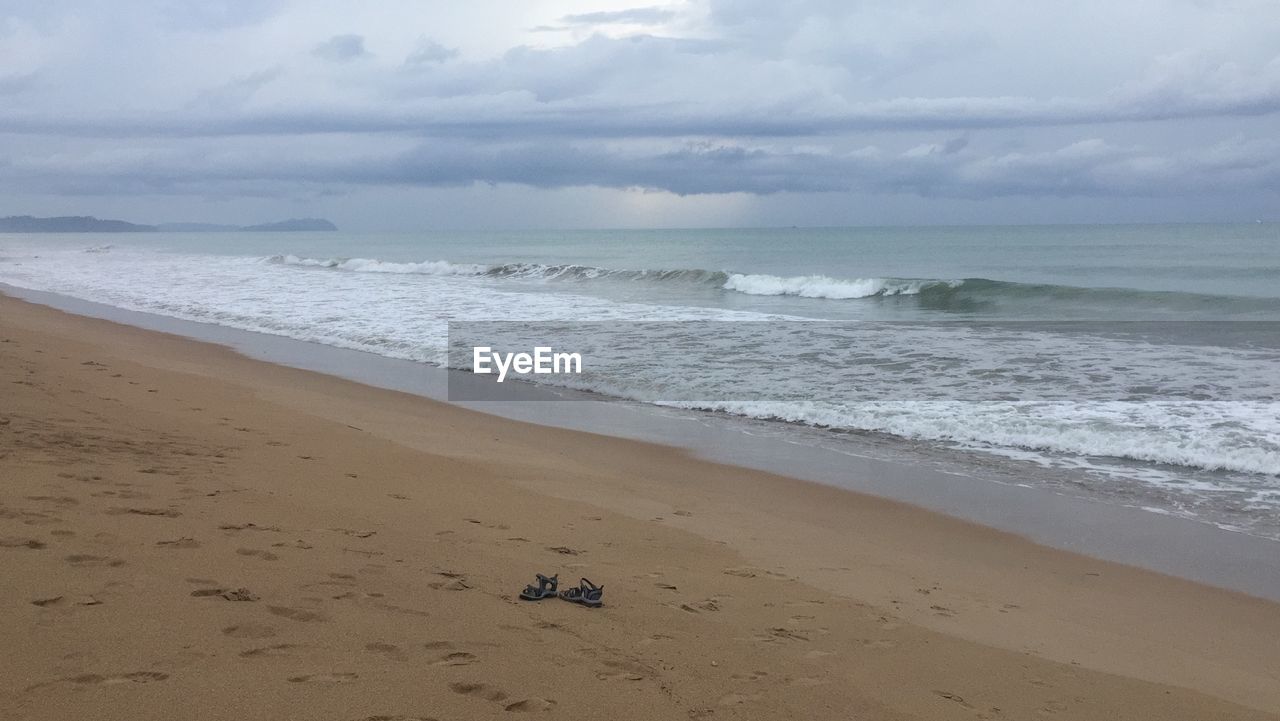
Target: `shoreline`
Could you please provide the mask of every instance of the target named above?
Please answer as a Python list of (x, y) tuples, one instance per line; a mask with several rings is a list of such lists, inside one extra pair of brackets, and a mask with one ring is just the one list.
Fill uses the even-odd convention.
[[(568, 718), (607, 717), (623, 704), (641, 717), (806, 718), (1024, 718), (1051, 711), (1061, 718), (1267, 718), (1279, 706), (1280, 604), (1037, 544), (1024, 538), (887, 499), (700, 459), (680, 449), (514, 421), (305, 370), (253, 360), (224, 347), (48, 309), (0, 294), (0, 370), (14, 401), (2, 410), (0, 468), (10, 469), (1, 536), (38, 543), (0, 548), (16, 580), (2, 598), (17, 623), (4, 627), (5, 641), (22, 652), (2, 662), (0, 705), (21, 718), (57, 718), (130, 709), (144, 719), (191, 707), (193, 717), (271, 718), (298, 708), (317, 718), (479, 714), (554, 708)], [(596, 613), (556, 601), (532, 605), (513, 600), (534, 570), (604, 582), (607, 607)], [(205, 586), (247, 587), (261, 600), (244, 604), (191, 595)]]
[[(520, 383), (522, 391), (540, 402), (449, 402), (446, 389), (450, 382), (473, 383), (470, 375), (361, 351), (115, 307), (73, 297), (0, 284), (0, 293), (75, 314), (212, 343), (258, 360), (320, 373), (506, 419), (683, 449), (699, 458), (893, 500), (1016, 535), (1053, 548), (1130, 565), (1280, 602), (1280, 541), (1115, 501), (1066, 493), (1026, 481), (1022, 475), (985, 463), (938, 465), (937, 458), (914, 454), (903, 458), (900, 438), (887, 456), (842, 442), (829, 446), (824, 429), (789, 428), (783, 433), (760, 432), (766, 422), (708, 412), (682, 411), (620, 401), (581, 400), (586, 394)], [(545, 401), (562, 395), (580, 397), (571, 401)]]

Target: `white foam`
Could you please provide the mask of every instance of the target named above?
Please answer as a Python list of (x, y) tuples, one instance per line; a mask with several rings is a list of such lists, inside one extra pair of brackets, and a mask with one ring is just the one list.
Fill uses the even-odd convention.
[[(879, 278), (837, 279), (819, 275), (784, 277), (761, 274), (731, 274), (722, 287), (749, 295), (772, 296), (791, 296), (841, 300), (890, 295), (916, 295), (924, 288), (944, 282), (928, 280), (902, 280)], [(958, 285), (963, 281), (945, 281), (951, 288)]]
[[(1197, 468), (1272, 476), (1280, 475), (1280, 404), (1263, 402), (1101, 403), (1044, 403), (915, 401), (844, 404), (819, 401), (676, 403), (672, 405), (720, 411), (757, 418), (782, 420), (829, 428), (883, 432), (907, 438), (999, 446), (1007, 448), (1133, 460)], [(1221, 485), (1183, 483), (1185, 490), (1217, 490)], [(1222, 427), (1227, 422), (1245, 425), (1247, 433)]]
[(480, 275), (488, 271), (488, 266), (473, 264), (457, 264), (446, 261), (392, 262), (367, 258), (335, 258), (321, 259), (302, 257), (290, 254), (267, 257), (267, 262), (298, 266), (326, 268), (356, 272), (399, 274), (413, 274), (447, 276), (471, 276)]

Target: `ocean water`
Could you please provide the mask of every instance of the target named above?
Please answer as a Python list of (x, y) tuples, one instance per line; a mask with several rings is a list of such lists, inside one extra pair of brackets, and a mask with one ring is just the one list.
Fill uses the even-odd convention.
[[(955, 464), (994, 469), (1033, 484), (1280, 539), (1280, 224), (1221, 225), (509, 232), (373, 235), (349, 233), (0, 235), (0, 282), (127, 308), (279, 335), (437, 365), (447, 363), (448, 321), (521, 321), (535, 336), (552, 321), (568, 335), (621, 350), (566, 385), (685, 412), (711, 412), (753, 421), (752, 431), (857, 448), (904, 449)], [(657, 347), (716, 350), (656, 355)]]

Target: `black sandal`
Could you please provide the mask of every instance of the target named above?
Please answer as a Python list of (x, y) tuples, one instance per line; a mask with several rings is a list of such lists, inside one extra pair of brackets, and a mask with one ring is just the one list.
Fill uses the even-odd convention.
[(563, 600), (581, 604), (585, 606), (594, 608), (602, 605), (603, 586), (596, 586), (584, 577), (577, 588), (569, 588), (559, 594)]
[(536, 601), (557, 596), (558, 578), (558, 574), (549, 578), (544, 575), (539, 573), (536, 577), (538, 584), (536, 587), (530, 584), (518, 595), (522, 599)]

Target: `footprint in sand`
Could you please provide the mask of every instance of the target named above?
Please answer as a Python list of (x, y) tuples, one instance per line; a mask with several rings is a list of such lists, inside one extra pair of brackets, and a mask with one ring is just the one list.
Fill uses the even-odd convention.
[(101, 605), (104, 603), (92, 595), (85, 594), (70, 598), (60, 595), (32, 600), (31, 604), (43, 608), (56, 607), (60, 607), (70, 604), (81, 606), (94, 606)]
[(475, 655), (467, 652), (455, 652), (447, 654), (431, 664), (438, 666), (457, 666), (470, 665), (475, 663), (479, 660)]
[(67, 508), (79, 505), (79, 501), (73, 497), (67, 496), (56, 496), (39, 495), (35, 496), (26, 496), (26, 499), (39, 502), (48, 503), (63, 508)]
[(28, 687), (24, 690), (29, 691), (59, 683), (67, 682), (79, 685), (110, 685), (128, 683), (146, 683), (164, 681), (169, 678), (168, 674), (157, 672), (140, 671), (128, 673), (106, 675), (102, 674), (85, 674), (37, 684)]
[(163, 547), (179, 549), (190, 549), (199, 548), (201, 544), (191, 537), (182, 537), (172, 540), (158, 541), (155, 545)]
[(168, 680), (169, 674), (158, 672), (139, 671), (130, 673), (103, 676), (95, 674), (90, 674), (76, 677), (69, 679), (76, 683), (101, 684), (140, 683), (147, 683)]
[(655, 673), (653, 669), (637, 661), (631, 660), (606, 660), (601, 663), (609, 670), (597, 672), (596, 677), (601, 680), (618, 680), (641, 681)]
[(261, 639), (273, 637), (277, 634), (277, 630), (273, 627), (269, 625), (249, 622), (249, 623), (238, 624), (226, 627), (221, 630), (223, 634), (233, 638), (248, 639)]
[(509, 697), (506, 693), (488, 684), (479, 683), (453, 682), (448, 687), (456, 693), (495, 702), (503, 701)]
[(109, 509), (105, 512), (109, 515), (137, 515), (153, 517), (159, 517), (176, 518), (182, 515), (180, 511), (166, 508), (140, 508), (130, 507), (124, 508), (118, 507)]
[(272, 544), (272, 547), (281, 548), (290, 547), (305, 550), (310, 550), (314, 546), (301, 539), (298, 539), (291, 543), (280, 542)]
[(221, 524), (217, 527), (221, 530), (228, 530), (235, 531), (248, 530), (270, 532), (281, 532), (280, 528), (276, 526), (260, 526), (251, 522), (237, 524), (229, 523)]
[(125, 565), (125, 561), (115, 558), (111, 558), (85, 554), (75, 554), (64, 557), (66, 561), (73, 566), (78, 567), (119, 567)]
[(22, 523), (28, 526), (57, 524), (63, 522), (60, 518), (46, 514), (30, 511), (23, 511), (15, 514), (5, 514), (4, 517), (15, 518), (20, 517), (23, 519)]
[(435, 582), (427, 584), (431, 588), (437, 590), (460, 591), (464, 591), (473, 587), (460, 577), (448, 583), (442, 582)]
[(796, 630), (777, 627), (766, 630), (767, 635), (761, 636), (756, 636), (755, 640), (762, 642), (791, 641), (802, 641), (806, 642), (811, 640), (807, 633)]
[(35, 539), (12, 537), (0, 537), (0, 548), (25, 548), (35, 550), (44, 549), (47, 544)]
[(679, 609), (690, 613), (711, 612), (717, 612), (720, 610), (719, 597), (714, 597), (689, 604), (683, 604), (679, 605)]
[(403, 661), (407, 660), (407, 656), (399, 647), (392, 644), (381, 642), (373, 642), (365, 645), (365, 650), (371, 652), (381, 654), (392, 660), (399, 661)]
[(268, 606), (267, 610), (274, 615), (300, 622), (321, 622), (329, 620), (324, 614), (317, 611), (295, 608), (279, 606)]
[(504, 710), (508, 712), (543, 712), (550, 711), (557, 703), (553, 700), (536, 697), (531, 698), (512, 703), (504, 707)]
[(148, 494), (143, 492), (133, 491), (119, 491), (106, 490), (89, 494), (93, 497), (99, 497), (114, 498), (134, 500), (147, 500), (152, 497)]
[(971, 710), (975, 708), (970, 704), (961, 696), (952, 692), (941, 690), (933, 690), (934, 694), (942, 698), (955, 703), (964, 708)]
[(282, 643), (261, 647), (253, 648), (240, 652), (240, 657), (247, 658), (282, 657), (291, 655), (289, 651), (302, 647), (295, 644)]
[(338, 673), (310, 674), (290, 677), (287, 680), (292, 683), (345, 683), (357, 680), (358, 676), (356, 673), (344, 672)]
[(194, 597), (219, 597), (226, 601), (245, 602), (253, 602), (259, 600), (258, 596), (245, 588), (232, 589), (220, 588), (205, 588), (193, 590), (190, 595)]
[(759, 694), (747, 694), (731, 693), (721, 697), (718, 701), (718, 705), (726, 707), (741, 705), (758, 700), (763, 696)]

